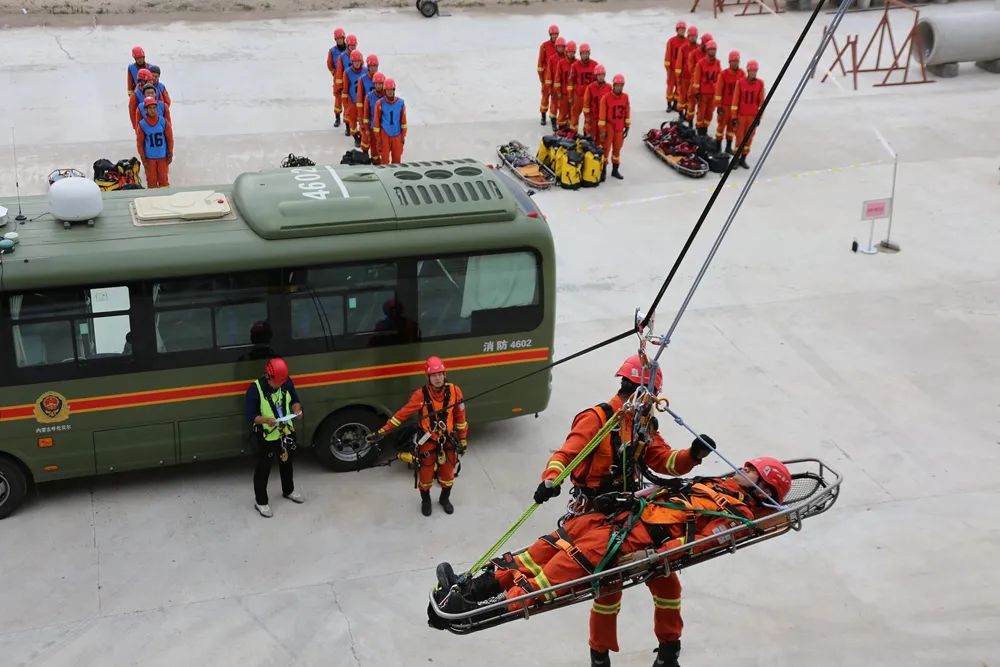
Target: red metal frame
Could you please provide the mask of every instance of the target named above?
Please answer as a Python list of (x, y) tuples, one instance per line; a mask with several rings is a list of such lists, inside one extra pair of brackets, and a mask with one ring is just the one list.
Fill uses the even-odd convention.
[[(719, 13), (724, 13), (726, 7), (737, 7), (742, 6), (744, 10), (734, 15), (739, 16), (753, 16), (765, 14), (777, 14), (784, 13), (785, 10), (778, 5), (778, 0), (771, 0), (773, 7), (773, 11), (766, 7), (766, 0), (713, 0), (713, 17), (717, 18)], [(700, 0), (695, 0), (689, 12), (693, 14), (696, 10)], [(749, 11), (751, 7), (755, 7), (758, 11), (754, 12)]]

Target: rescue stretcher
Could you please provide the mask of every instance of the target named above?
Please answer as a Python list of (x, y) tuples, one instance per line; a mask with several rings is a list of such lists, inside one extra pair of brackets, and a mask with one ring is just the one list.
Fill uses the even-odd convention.
[[(818, 459), (805, 458), (784, 461), (792, 474), (792, 485), (782, 509), (749, 523), (752, 529), (742, 525), (664, 552), (648, 549), (642, 552), (628, 554), (614, 561), (612, 566), (603, 571), (517, 597), (496, 602), (466, 612), (450, 613), (442, 611), (432, 590), (430, 596), (430, 610), (447, 623), (447, 629), (454, 634), (467, 634), (589, 600), (644, 583), (655, 576), (685, 569), (800, 529), (804, 521), (827, 511), (834, 505), (839, 495), (842, 476)], [(516, 602), (529, 602), (524, 608), (514, 611), (507, 607)], [(538, 597), (555, 592), (554, 599), (537, 601)], [(701, 551), (691, 551), (702, 546), (710, 547)]]
[(695, 154), (687, 155), (681, 155), (672, 153), (661, 144), (656, 143), (644, 138), (643, 143), (658, 157), (669, 166), (681, 174), (693, 178), (700, 178), (706, 175), (710, 169), (707, 161)]
[(556, 183), (555, 173), (549, 168), (538, 161), (526, 145), (514, 140), (497, 147), (497, 152), (502, 164), (508, 168), (516, 178), (529, 187), (537, 189), (547, 189)]

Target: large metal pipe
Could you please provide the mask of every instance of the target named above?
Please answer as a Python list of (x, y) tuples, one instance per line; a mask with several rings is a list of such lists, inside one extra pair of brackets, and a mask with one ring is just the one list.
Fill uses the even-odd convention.
[(1000, 10), (991, 12), (951, 14), (921, 18), (917, 27), (917, 44), (922, 50), (925, 64), (936, 74), (943, 76), (957, 76), (957, 63), (973, 61), (981, 68), (994, 72), (1000, 72)]

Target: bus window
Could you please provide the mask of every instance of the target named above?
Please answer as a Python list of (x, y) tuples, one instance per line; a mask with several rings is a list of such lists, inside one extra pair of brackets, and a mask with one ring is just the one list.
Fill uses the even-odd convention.
[(18, 368), (24, 368), (131, 355), (131, 347), (127, 339), (130, 329), (130, 300), (127, 286), (95, 288), (64, 288), (11, 296), (8, 301), (15, 361)]
[(397, 265), (393, 262), (377, 263), (305, 268), (291, 271), (289, 277), (291, 297), (291, 333), (294, 340), (320, 339), (328, 336), (333, 337), (337, 348), (363, 347), (368, 345), (368, 334), (379, 330), (379, 323), (385, 318), (383, 305), (396, 297), (397, 289)]
[(417, 270), (419, 309), (419, 328), (424, 339), (460, 335), (487, 335), (530, 330), (538, 326), (542, 317), (538, 260), (534, 253), (526, 251), (467, 256), (456, 256), (419, 260)]
[(268, 290), (266, 273), (260, 272), (238, 274), (191, 277), (155, 282), (152, 289), (157, 352), (170, 353), (251, 346), (250, 333), (255, 322), (268, 320), (267, 297)]

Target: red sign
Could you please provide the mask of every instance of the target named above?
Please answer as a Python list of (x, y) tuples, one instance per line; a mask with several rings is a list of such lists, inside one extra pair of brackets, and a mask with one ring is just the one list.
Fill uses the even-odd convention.
[(867, 220), (885, 218), (889, 217), (892, 199), (880, 199), (878, 200), (871, 200), (863, 202), (863, 212), (862, 219)]

